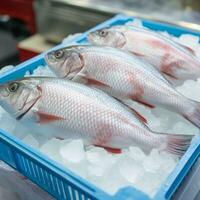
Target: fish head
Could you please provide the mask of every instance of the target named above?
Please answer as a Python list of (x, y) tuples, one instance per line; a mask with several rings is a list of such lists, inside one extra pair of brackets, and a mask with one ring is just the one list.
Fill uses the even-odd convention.
[(0, 104), (3, 108), (6, 111), (13, 117), (17, 119), (19, 119), (22, 117), (34, 106), (41, 96), (41, 88), (38, 83), (39, 82), (32, 79), (26, 79), (26, 78), (21, 80), (13, 81), (3, 84), (0, 85)]
[(121, 48), (125, 45), (126, 41), (125, 37), (123, 33), (120, 29), (114, 28), (110, 27), (112, 28), (105, 28), (89, 33), (88, 38), (88, 39), (92, 44), (99, 45), (104, 45), (113, 47), (117, 48)]
[(58, 77), (62, 78), (73, 79), (76, 74), (80, 72), (83, 67), (84, 64), (83, 59), (81, 55), (79, 46), (71, 46), (67, 47), (53, 51), (50, 52), (45, 55), (45, 60), (47, 64), (50, 68)]

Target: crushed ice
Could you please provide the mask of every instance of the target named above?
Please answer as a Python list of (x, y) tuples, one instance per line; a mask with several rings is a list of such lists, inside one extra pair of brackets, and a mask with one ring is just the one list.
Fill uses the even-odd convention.
[[(162, 183), (174, 168), (179, 159), (164, 152), (160, 153), (157, 149), (153, 149), (147, 156), (139, 147), (133, 146), (129, 147), (129, 149), (123, 150), (122, 154), (113, 155), (101, 148), (91, 146), (87, 148), (84, 145), (82, 140), (75, 140), (71, 141), (67, 140), (62, 141), (54, 138), (50, 140), (41, 139), (32, 134), (27, 135), (27, 129), (23, 127), (0, 108), (0, 120), (5, 123), (1, 123), (1, 128), (15, 135), (34, 148), (36, 148), (50, 157), (81, 176), (85, 178), (109, 193), (114, 194), (119, 188), (131, 185), (145, 192), (151, 196), (153, 196), (159, 188)], [(200, 130), (180, 116), (171, 112), (161, 108), (157, 108), (151, 111), (139, 105), (141, 111), (146, 117), (149, 123), (150, 129), (162, 132), (186, 134), (197, 134)], [(200, 92), (196, 92), (200, 90), (200, 78), (196, 81), (190, 80), (185, 81), (182, 85), (177, 86), (177, 90), (186, 96), (195, 100), (200, 101)], [(163, 34), (173, 38), (176, 41), (193, 49), (200, 59), (200, 52), (199, 37), (189, 35), (183, 35), (177, 38), (168, 35), (165, 31)], [(39, 66), (34, 72), (33, 76), (54, 76), (48, 67)], [(0, 74), (12, 69), (13, 69), (13, 66), (9, 66), (0, 70)], [(141, 26), (141, 21), (137, 20), (131, 25)], [(28, 71), (25, 76), (32, 76)], [(65, 43), (69, 40), (65, 39), (62, 43)]]

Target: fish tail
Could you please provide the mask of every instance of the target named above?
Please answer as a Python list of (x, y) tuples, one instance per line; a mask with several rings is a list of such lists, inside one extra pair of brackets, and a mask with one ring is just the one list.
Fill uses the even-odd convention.
[(194, 135), (190, 135), (168, 134), (161, 134), (164, 135), (166, 139), (165, 142), (166, 140), (166, 145), (165, 150), (171, 154), (177, 155), (177, 156), (181, 157), (186, 151), (190, 145), (191, 143), (191, 141)]
[(194, 108), (192, 112), (189, 112), (189, 114), (187, 113), (182, 115), (188, 120), (195, 125), (200, 128), (200, 102), (197, 102), (193, 101), (193, 106), (194, 104), (193, 108)]

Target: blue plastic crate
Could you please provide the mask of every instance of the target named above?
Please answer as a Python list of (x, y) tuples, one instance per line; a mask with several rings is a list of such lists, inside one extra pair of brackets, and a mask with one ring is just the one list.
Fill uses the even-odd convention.
[[(57, 199), (62, 200), (138, 200), (149, 200), (148, 196), (132, 187), (128, 187), (121, 189), (113, 196), (110, 195), (73, 173), (54, 161), (48, 158), (38, 151), (31, 148), (12, 135), (0, 129), (0, 159), (4, 161), (52, 195)], [(164, 181), (154, 198), (157, 200), (166, 200), (170, 199), (198, 157), (200, 153), (200, 134), (193, 139), (193, 142), (185, 154), (178, 163), (176, 167), (166, 180)], [(12, 71), (8, 72), (0, 77), (0, 84), (17, 78), (23, 77), (27, 71), (33, 72), (33, 70), (37, 68), (38, 65), (45, 65), (44, 54), (39, 55), (17, 66)], [(154, 22), (149, 20), (142, 20), (144, 25), (152, 30), (167, 31), (171, 34), (178, 36), (184, 33), (189, 33), (195, 35), (200, 36), (200, 33), (198, 32), (167, 24), (163, 24), (158, 22)], [(89, 31), (102, 28), (107, 26), (114, 25), (124, 24), (129, 21), (131, 21), (135, 18), (121, 15), (118, 15), (75, 38), (68, 43), (73, 42), (83, 43), (87, 42), (86, 37)], [(55, 47), (54, 49), (64, 46), (62, 44)]]

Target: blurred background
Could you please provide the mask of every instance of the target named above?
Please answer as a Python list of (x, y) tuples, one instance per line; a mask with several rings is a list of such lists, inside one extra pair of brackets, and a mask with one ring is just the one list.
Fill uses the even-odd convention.
[(59, 43), (70, 34), (83, 32), (118, 13), (122, 13), (138, 17), (162, 21), (194, 29), (200, 30), (200, 0), (119, 0), (38, 0), (2, 0), (0, 6), (0, 67), (7, 65), (13, 64), (15, 65), (36, 55), (46, 50)]

